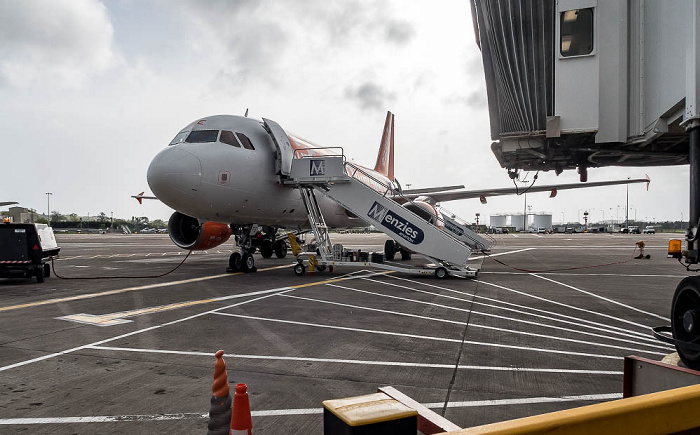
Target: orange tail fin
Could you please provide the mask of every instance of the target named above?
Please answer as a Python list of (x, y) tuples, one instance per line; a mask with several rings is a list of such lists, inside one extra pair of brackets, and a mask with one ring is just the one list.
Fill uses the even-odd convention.
[(389, 179), (394, 180), (394, 116), (391, 112), (387, 112), (387, 114), (379, 151), (376, 163), (374, 170), (387, 176)]

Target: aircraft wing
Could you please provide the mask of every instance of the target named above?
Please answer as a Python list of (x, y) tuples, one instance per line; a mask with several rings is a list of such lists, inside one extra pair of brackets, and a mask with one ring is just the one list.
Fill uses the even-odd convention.
[(514, 188), (516, 187), (464, 191), (460, 190), (448, 192), (437, 192), (425, 195), (414, 193), (403, 194), (404, 197), (412, 200), (420, 196), (427, 196), (436, 202), (440, 202), (473, 198), (480, 198), (481, 202), (485, 203), (487, 197), (527, 193), (542, 192), (550, 191), (550, 197), (554, 197), (559, 190), (575, 189), (615, 185), (641, 183), (650, 183), (649, 177), (641, 179), (633, 179), (593, 182), (564, 184), (554, 185), (548, 185)]
[(431, 188), (411, 189), (403, 189), (402, 191), (404, 195), (422, 194), (440, 192), (445, 191), (462, 189), (466, 186), (462, 185), (454, 185), (456, 186), (435, 187)]
[(0, 202), (0, 206), (4, 206), (18, 204), (18, 202), (11, 201), (7, 201), (5, 202)]

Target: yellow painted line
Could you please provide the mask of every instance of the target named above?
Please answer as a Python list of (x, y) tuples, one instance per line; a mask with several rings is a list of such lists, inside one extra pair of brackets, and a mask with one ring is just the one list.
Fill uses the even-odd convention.
[[(95, 315), (82, 313), (58, 317), (58, 319), (88, 324), (103, 326), (111, 326), (128, 322), (127, 317), (133, 317), (141, 315), (167, 311), (186, 307), (226, 300), (236, 295), (222, 297), (188, 301), (166, 305), (144, 308), (128, 311), (111, 313), (100, 315)], [(356, 278), (360, 276), (348, 276), (348, 277), (332, 279), (285, 287), (285, 289), (296, 289), (339, 282)], [(264, 270), (276, 269), (289, 266), (280, 266)], [(380, 273), (394, 273), (390, 271)]]
[(102, 326), (111, 326), (123, 323), (130, 322), (125, 318), (166, 311), (218, 301), (220, 299), (211, 298), (209, 299), (195, 300), (159, 306), (144, 308), (128, 311), (111, 313), (102, 315), (93, 315), (83, 313), (59, 317), (59, 319)]
[[(241, 275), (242, 271), (237, 273), (229, 273), (169, 282), (141, 286), (131, 287), (120, 289), (74, 296), (61, 298), (57, 298), (34, 302), (9, 306), (0, 307), (0, 312), (53, 304), (93, 298), (136, 291), (179, 285), (210, 280), (225, 277)], [(262, 269), (258, 269), (259, 272), (289, 267), (289, 265), (285, 265)]]

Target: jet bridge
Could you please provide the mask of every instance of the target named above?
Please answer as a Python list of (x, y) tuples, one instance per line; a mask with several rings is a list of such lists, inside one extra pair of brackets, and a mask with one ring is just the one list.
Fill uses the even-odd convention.
[(395, 192), (392, 187), (374, 178), (357, 166), (345, 161), (344, 155), (327, 156), (323, 155), (292, 159), (290, 178), (284, 181), (299, 188), (309, 215), (309, 221), (319, 242), (319, 252), (318, 265), (358, 265), (358, 262), (344, 263), (337, 255), (328, 235), (327, 228), (315, 197), (315, 191), (320, 192), (367, 222), (371, 222), (378, 229), (418, 254), (434, 262), (432, 266), (425, 268), (403, 268), (375, 262), (359, 262), (360, 265), (425, 274), (434, 273), (439, 279), (451, 275), (466, 277), (475, 277), (479, 272), (466, 264), (473, 250), (450, 231), (445, 230), (442, 222), (431, 223), (404, 207), (393, 199)]

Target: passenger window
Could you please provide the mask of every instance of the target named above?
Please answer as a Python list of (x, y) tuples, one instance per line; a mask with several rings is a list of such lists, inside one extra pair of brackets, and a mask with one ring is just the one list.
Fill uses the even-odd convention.
[(249, 139), (248, 137), (241, 133), (236, 132), (236, 135), (242, 144), (244, 148), (248, 149), (253, 150), (255, 149), (252, 143)]
[(593, 18), (593, 8), (566, 11), (561, 13), (560, 28), (561, 39), (560, 50), (562, 57), (578, 56), (590, 54), (593, 50), (594, 35)]
[(190, 143), (197, 143), (216, 142), (218, 135), (218, 130), (197, 130), (191, 132), (187, 137), (185, 142)]
[(241, 147), (241, 145), (231, 131), (222, 131), (220, 137), (220, 142), (237, 147)]
[(184, 131), (177, 134), (170, 143), (169, 145), (175, 145), (184, 142), (189, 133), (188, 131)]

